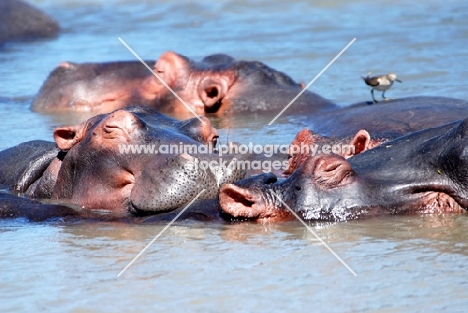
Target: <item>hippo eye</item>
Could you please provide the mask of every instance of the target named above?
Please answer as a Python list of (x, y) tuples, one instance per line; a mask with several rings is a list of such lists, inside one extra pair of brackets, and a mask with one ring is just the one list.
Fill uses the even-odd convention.
[(296, 185), (295, 188), (296, 190), (300, 191), (302, 189), (301, 186)]

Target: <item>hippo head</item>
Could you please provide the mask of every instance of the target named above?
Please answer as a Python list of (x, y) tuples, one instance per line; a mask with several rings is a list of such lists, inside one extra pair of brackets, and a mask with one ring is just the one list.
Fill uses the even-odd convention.
[(325, 154), (332, 152), (347, 158), (373, 148), (377, 146), (386, 140), (382, 138), (371, 138), (370, 134), (365, 130), (359, 130), (354, 137), (337, 138), (333, 137), (325, 137), (306, 128), (298, 132), (298, 133), (292, 142), (289, 149), (289, 163), (288, 168), (282, 173), (287, 176), (288, 176), (307, 159), (310, 155)]
[[(201, 190), (206, 189), (205, 193), (201, 195), (200, 199), (217, 197), (218, 190), (223, 183), (230, 182), (243, 178), (243, 172), (238, 172), (234, 169), (216, 167), (202, 168), (196, 166), (201, 158), (213, 158), (217, 155), (203, 154), (211, 148), (205, 143), (216, 143), (217, 133), (207, 118), (184, 121), (172, 120), (146, 107), (132, 107), (103, 115), (99, 115), (79, 125), (57, 128), (54, 132), (54, 138), (59, 148), (64, 152), (60, 159), (54, 160), (47, 171), (57, 173), (50, 197), (79, 205), (86, 209), (107, 211), (118, 216), (125, 215), (130, 213), (145, 214), (172, 210), (193, 199)], [(190, 148), (190, 154), (179, 150), (164, 154), (171, 147), (181, 148)]]
[(220, 204), (225, 212), (235, 217), (263, 220), (280, 220), (292, 217), (286, 205), (307, 220), (345, 220), (380, 214), (465, 212), (468, 207), (468, 120), (418, 132), (393, 140), (373, 149), (352, 157), (347, 160), (341, 156), (331, 154), (327, 155), (310, 156), (289, 178), (277, 181), (271, 179), (266, 182), (257, 181), (253, 183), (241, 181), (223, 186), (220, 195)]
[(120, 108), (132, 105), (150, 105), (152, 94), (148, 95), (145, 91), (146, 81), (152, 73), (140, 63), (132, 61), (133, 62), (90, 63), (61, 62), (49, 75), (34, 99), (32, 105), (32, 110), (44, 112), (60, 112), (65, 111), (103, 113), (108, 113)]
[[(240, 61), (224, 54), (218, 54), (205, 57), (201, 62), (196, 62), (174, 52), (165, 52), (157, 61), (153, 70), (183, 99), (192, 106), (195, 112), (199, 114), (210, 113), (223, 113), (230, 112), (280, 110), (286, 106), (302, 89), (303, 85), (295, 82), (288, 75), (273, 69), (258, 61)], [(295, 109), (312, 111), (326, 107), (335, 107), (331, 102), (307, 90), (295, 103)], [(180, 101), (174, 98), (167, 89), (156, 89), (164, 99), (163, 103), (167, 105), (165, 110), (177, 108), (182, 109)], [(161, 84), (158, 79), (152, 77), (153, 84), (157, 85)]]
[[(101, 63), (84, 63), (62, 62), (51, 72), (32, 104), (32, 109), (38, 111), (79, 111), (99, 113), (107, 113), (131, 105), (146, 105), (157, 109), (161, 112), (183, 116), (194, 113), (199, 114), (212, 113), (270, 111), (277, 113), (302, 91), (302, 85), (295, 82), (285, 74), (256, 61), (240, 61), (224, 54), (211, 55), (198, 62), (173, 52), (166, 52), (155, 62), (145, 61), (145, 65), (138, 61)], [(294, 103), (295, 113), (310, 112), (329, 107), (336, 107), (333, 103), (309, 91), (305, 91)], [(169, 90), (176, 92), (177, 97)]]

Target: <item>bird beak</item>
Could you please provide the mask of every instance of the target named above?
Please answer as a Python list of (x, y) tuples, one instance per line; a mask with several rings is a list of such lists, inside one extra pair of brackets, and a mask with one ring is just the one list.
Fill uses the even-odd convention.
[(402, 83), (403, 82), (399, 79), (395, 79), (395, 81)]

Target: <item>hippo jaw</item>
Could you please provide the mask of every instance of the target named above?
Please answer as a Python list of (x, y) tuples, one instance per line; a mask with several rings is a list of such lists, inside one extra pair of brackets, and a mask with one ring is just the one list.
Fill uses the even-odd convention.
[(446, 193), (443, 192), (431, 191), (420, 193), (418, 201), (412, 206), (416, 209), (410, 211), (418, 213), (431, 214), (454, 213), (466, 213), (466, 205), (464, 206), (460, 203), (453, 197)]
[[(224, 164), (220, 166), (219, 157), (210, 155), (196, 157), (186, 154), (181, 155), (169, 157), (164, 160), (158, 160), (148, 163), (137, 180), (131, 192), (130, 198), (131, 202), (131, 212), (138, 215), (145, 214), (150, 214), (171, 211), (181, 207), (195, 198), (200, 191), (205, 190), (197, 199), (216, 199), (222, 186), (227, 183), (231, 183), (244, 178), (246, 171), (233, 166), (238, 159), (230, 157)], [(211, 164), (209, 167), (205, 168), (204, 164)]]
[(388, 193), (395, 199), (402, 199), (398, 201), (393, 200), (393, 204), (387, 207), (391, 214), (415, 213), (428, 214), (459, 213), (464, 213), (468, 207), (468, 199), (464, 199), (454, 188), (453, 184), (449, 182), (436, 182), (435, 179), (433, 183), (427, 183), (423, 184), (419, 183), (407, 183), (393, 188), (392, 192)]

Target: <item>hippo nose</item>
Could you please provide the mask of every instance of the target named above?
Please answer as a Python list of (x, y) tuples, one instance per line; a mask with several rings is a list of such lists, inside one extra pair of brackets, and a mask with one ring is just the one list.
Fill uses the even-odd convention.
[(219, 134), (215, 128), (211, 127), (210, 126), (210, 131), (207, 140), (208, 144), (209, 143), (211, 142), (213, 145), (213, 147), (216, 147), (219, 136)]
[(203, 119), (204, 124), (202, 124), (198, 127), (201, 127), (201, 133), (203, 138), (205, 139), (206, 143), (212, 143), (214, 148), (215, 146), (216, 148), (217, 139), (219, 138), (219, 134), (217, 130), (213, 127), (209, 119), (205, 117), (201, 117), (202, 121)]

